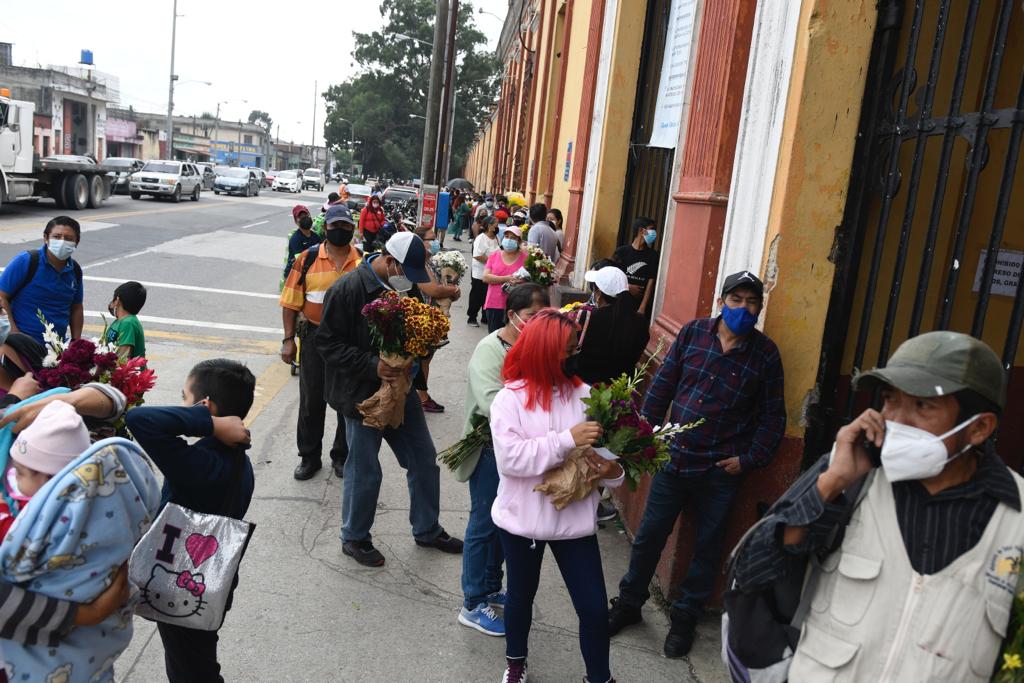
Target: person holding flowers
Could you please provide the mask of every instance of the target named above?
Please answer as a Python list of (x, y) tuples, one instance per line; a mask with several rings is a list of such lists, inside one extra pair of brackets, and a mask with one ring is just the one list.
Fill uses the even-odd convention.
[(650, 385), (640, 411), (650, 425), (662, 425), (668, 413), (670, 422), (694, 427), (676, 434), (670, 445), (671, 460), (653, 478), (642, 519), (632, 545), (628, 572), (619, 583), (619, 595), (611, 604), (609, 628), (611, 634), (642, 620), (641, 608), (650, 595), (649, 586), (667, 540), (685, 504), (692, 501), (696, 522), (696, 537), (692, 557), (677, 600), (672, 604), (671, 627), (663, 646), (668, 658), (684, 657), (692, 648), (697, 620), (718, 576), (727, 522), (743, 473), (770, 465), (786, 426), (783, 367), (776, 344), (755, 327), (763, 302), (763, 283), (751, 272), (743, 271), (726, 276), (718, 303), (722, 313), (717, 317), (696, 319), (683, 326)]
[(545, 546), (550, 546), (579, 618), (580, 647), (586, 668), (588, 682), (610, 682), (606, 592), (597, 537), (596, 511), (599, 495), (594, 489), (586, 497), (559, 508), (539, 489), (548, 471), (561, 467), (573, 453), (582, 450), (590, 482), (616, 488), (624, 482), (624, 471), (616, 462), (602, 458), (589, 448), (602, 437), (600, 424), (586, 420), (583, 400), (589, 396), (590, 388), (575, 376), (573, 359), (577, 345), (577, 325), (567, 316), (550, 308), (537, 312), (524, 328), (502, 364), (505, 386), (497, 393), (490, 407), (490, 426), (499, 478), (497, 495), (492, 507), (492, 517), (502, 543), (507, 573), (507, 596), (504, 614), (506, 635), (506, 669), (503, 683), (521, 683), (527, 680), (528, 640), (534, 599), (538, 587)]
[[(435, 229), (418, 226), (414, 231), (428, 246), (432, 256), (428, 262), (430, 266), (426, 271), (430, 281), (420, 285), (418, 289), (424, 302), (431, 305), (438, 305), (442, 301), (450, 303), (459, 299), (461, 295), (461, 291), (457, 284), (451, 284), (440, 281), (437, 265), (433, 258), (442, 252)], [(444, 413), (444, 406), (436, 402), (429, 394), (428, 382), (430, 363), (433, 357), (433, 349), (429, 355), (420, 360), (419, 370), (413, 379), (413, 386), (416, 390), (419, 397), (424, 411), (430, 413)]]
[(465, 600), (458, 617), (459, 623), (491, 636), (504, 636), (504, 620), (494, 612), (493, 606), (504, 607), (505, 595), (502, 591), (503, 550), (491, 514), (491, 508), (497, 493), (499, 477), (488, 424), (491, 402), (503, 385), (502, 368), (507, 353), (519, 337), (521, 330), (538, 311), (550, 305), (547, 289), (533, 283), (523, 283), (512, 288), (507, 297), (507, 315), (509, 322), (500, 330), (487, 336), (478, 343), (469, 362), (464, 437), (460, 442), (439, 455), (439, 459), (453, 470), (456, 479), (469, 484), (471, 507), (464, 542), (462, 575), (461, 582)]
[[(387, 293), (416, 295), (414, 284), (429, 283), (426, 266), (428, 252), (422, 240), (411, 232), (399, 232), (386, 241), (383, 251), (366, 257), (358, 268), (339, 279), (327, 292), (316, 344), (328, 370), (325, 389), (328, 402), (345, 420), (349, 451), (344, 470), (341, 541), (343, 552), (365, 566), (378, 567), (385, 563), (385, 556), (373, 546), (371, 534), (382, 477), (379, 459), (380, 443), (386, 439), (406, 473), (410, 497), (410, 518), (415, 544), (453, 554), (462, 553), (462, 542), (446, 533), (438, 521), (440, 502), (440, 473), (433, 444), (418, 397), (409, 390), (408, 375), (412, 368), (391, 365), (375, 342), (364, 308)], [(382, 383), (406, 385), (399, 426), (381, 429), (366, 425), (358, 406), (382, 390)], [(430, 349), (417, 347), (411, 355), (426, 356)]]
[(646, 320), (636, 312), (635, 303), (629, 293), (627, 275), (611, 261), (598, 261), (583, 277), (590, 285), (595, 303), (594, 307), (579, 314), (579, 322), (581, 326), (578, 376), (585, 382), (592, 385), (610, 382), (621, 375), (630, 373), (639, 361), (650, 338), (650, 334)]
[(505, 308), (506, 294), (503, 288), (506, 284), (520, 281), (516, 274), (523, 266), (528, 254), (520, 249), (522, 241), (520, 228), (516, 226), (498, 224), (498, 233), (501, 237), (500, 245), (501, 249), (491, 254), (485, 265), (482, 279), (488, 286), (484, 304), (484, 314), (487, 320), (489, 333), (493, 333), (505, 325)]

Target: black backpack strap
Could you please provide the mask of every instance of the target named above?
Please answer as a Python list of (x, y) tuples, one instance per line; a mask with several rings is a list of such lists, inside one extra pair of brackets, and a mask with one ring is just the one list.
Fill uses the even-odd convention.
[(318, 256), (319, 249), (321, 243), (318, 243), (308, 248), (305, 253), (300, 277), (298, 281), (298, 284), (303, 287), (305, 286), (306, 277), (313, 264)]
[[(33, 280), (38, 270), (40, 262), (40, 254), (39, 250), (31, 250), (24, 252), (29, 255), (29, 266), (25, 277), (16, 289), (12, 292), (8, 292), (8, 300), (13, 301), (20, 292), (26, 286)], [(71, 259), (77, 285), (80, 290), (83, 282), (83, 272), (79, 263)]]

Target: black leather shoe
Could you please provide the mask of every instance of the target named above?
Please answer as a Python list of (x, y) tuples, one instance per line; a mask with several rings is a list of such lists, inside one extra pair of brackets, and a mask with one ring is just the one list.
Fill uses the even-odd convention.
[(680, 658), (686, 656), (691, 650), (695, 637), (695, 630), (697, 621), (695, 616), (673, 610), (671, 627), (664, 644), (664, 653), (667, 658)]
[(622, 603), (621, 599), (617, 597), (610, 600), (609, 619), (609, 637), (616, 635), (625, 627), (642, 621), (642, 614), (640, 608), (635, 607)]
[(336, 477), (340, 478), (344, 478), (344, 468), (345, 462), (336, 460), (332, 462), (332, 468), (334, 473)]
[(385, 558), (373, 545), (371, 541), (352, 541), (344, 542), (342, 548), (343, 554), (353, 558), (360, 564), (370, 567), (379, 567), (385, 565)]
[(296, 480), (303, 481), (311, 478), (322, 468), (322, 464), (320, 460), (305, 459), (305, 457), (295, 469), (293, 475)]
[(463, 551), (463, 542), (459, 539), (452, 537), (446, 532), (442, 530), (441, 534), (431, 542), (425, 542), (416, 540), (416, 545), (426, 548), (433, 548), (449, 554), (461, 554)]

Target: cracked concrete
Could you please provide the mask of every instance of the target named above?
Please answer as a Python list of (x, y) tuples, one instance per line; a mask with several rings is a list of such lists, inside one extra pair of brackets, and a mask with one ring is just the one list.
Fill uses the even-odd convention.
[[(342, 554), (339, 540), (341, 484), (326, 467), (310, 481), (296, 482), (292, 477), (298, 382), (294, 378), (277, 394), (252, 425), (257, 489), (248, 517), (257, 527), (242, 566), (239, 589), (220, 635), (220, 657), (226, 681), (402, 681), (453, 682), (500, 681), (505, 643), (458, 625), (455, 618), (461, 603), (461, 558), (415, 546), (408, 523), (408, 494), (404, 474), (385, 444), (380, 451), (384, 477), (373, 533), (375, 543), (388, 560), (383, 569), (364, 568)], [(660, 653), (668, 622), (664, 610), (652, 602), (645, 609), (645, 621), (612, 640), (612, 671), (620, 682), (727, 681), (718, 657), (717, 618), (709, 618), (702, 626), (691, 660), (669, 661)], [(578, 647), (576, 617), (550, 552), (546, 557), (530, 643), (530, 681), (545, 683), (582, 680), (584, 670)], [(426, 417), (439, 450), (457, 439), (463, 418), (465, 364), (484, 330), (464, 326), (464, 299), (453, 306), (452, 343), (437, 353), (431, 372), (432, 396), (447, 407), (446, 413)], [(164, 679), (161, 643), (152, 623), (136, 618), (135, 638), (117, 664), (117, 681), (147, 683)], [(618, 524), (609, 524), (599, 532), (605, 579), (611, 596), (628, 563), (628, 539)], [(463, 536), (469, 508), (468, 489), (442, 470), (441, 524), (453, 535)], [(162, 372), (160, 400), (171, 401), (190, 364), (185, 361)], [(277, 360), (274, 356), (245, 356), (257, 374)], [(333, 417), (329, 417), (326, 433), (333, 434)]]

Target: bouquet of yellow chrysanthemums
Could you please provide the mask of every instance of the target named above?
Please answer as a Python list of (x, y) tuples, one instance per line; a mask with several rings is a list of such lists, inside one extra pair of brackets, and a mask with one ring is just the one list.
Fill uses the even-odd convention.
[(413, 297), (402, 297), (393, 292), (386, 292), (383, 296), (364, 306), (362, 312), (368, 323), (372, 342), (379, 353), (382, 362), (403, 372), (396, 378), (383, 380), (377, 392), (357, 406), (364, 419), (364, 425), (382, 430), (387, 427), (397, 428), (403, 423), (405, 398), (412, 385), (408, 371), (415, 359), (427, 356), (446, 336), (449, 330), (449, 320), (440, 309), (426, 304)]

